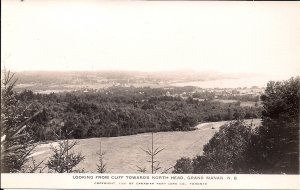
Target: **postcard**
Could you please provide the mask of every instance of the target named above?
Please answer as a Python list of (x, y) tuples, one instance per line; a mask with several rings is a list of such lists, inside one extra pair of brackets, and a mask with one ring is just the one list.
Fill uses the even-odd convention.
[(299, 189), (299, 138), (300, 44), (300, 4), (295, 2), (205, 1), (114, 1), (78, 0), (74, 1), (2, 0), (1, 45), (1, 188), (8, 189), (168, 189)]

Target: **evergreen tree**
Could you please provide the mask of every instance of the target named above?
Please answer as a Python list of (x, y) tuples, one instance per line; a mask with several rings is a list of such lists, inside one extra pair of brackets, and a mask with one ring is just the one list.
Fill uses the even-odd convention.
[[(84, 169), (75, 169), (78, 164), (83, 160), (84, 160), (84, 156), (83, 156), (79, 153), (70, 152), (73, 147), (77, 145), (77, 141), (70, 142), (69, 140), (69, 136), (72, 132), (65, 131), (66, 139), (67, 140), (60, 140), (58, 143), (58, 147), (51, 146), (52, 152), (53, 150), (53, 155), (51, 156), (46, 164), (50, 172), (63, 173), (69, 173), (84, 172)], [(59, 139), (63, 138), (61, 131), (60, 132), (59, 136), (58, 134)]]
[(104, 162), (104, 158), (105, 152), (102, 151), (101, 142), (100, 143), (100, 148), (98, 153), (97, 151), (97, 153), (99, 157), (99, 163), (97, 165), (97, 169), (98, 173), (105, 173), (107, 172), (106, 167), (106, 163)]
[(14, 74), (12, 74), (8, 71), (4, 70), (1, 82), (1, 172), (33, 172), (36, 167), (32, 168), (28, 171), (25, 167), (25, 163), (29, 161), (29, 157), (32, 152), (34, 148), (34, 142), (32, 132), (29, 127), (30, 123), (34, 118), (44, 112), (42, 111), (38, 111), (32, 115), (31, 112), (32, 112), (31, 107), (21, 102), (16, 99), (16, 93), (14, 92), (14, 88), (17, 80), (14, 80)]

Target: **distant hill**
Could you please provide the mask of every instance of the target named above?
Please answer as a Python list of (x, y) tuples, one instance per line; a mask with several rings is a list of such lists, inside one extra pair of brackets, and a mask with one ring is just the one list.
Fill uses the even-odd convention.
[(181, 83), (197, 81), (209, 81), (231, 79), (238, 79), (242, 77), (253, 76), (253, 74), (224, 74), (211, 71), (204, 72), (184, 71), (156, 72), (144, 72), (122, 71), (78, 71), (74, 72), (54, 71), (25, 71), (25, 72), (16, 72), (16, 78), (18, 78), (18, 84), (17, 89), (30, 89), (35, 91), (44, 90), (74, 90), (80, 88), (102, 88), (112, 86), (147, 86), (154, 87), (167, 86), (176, 83)]

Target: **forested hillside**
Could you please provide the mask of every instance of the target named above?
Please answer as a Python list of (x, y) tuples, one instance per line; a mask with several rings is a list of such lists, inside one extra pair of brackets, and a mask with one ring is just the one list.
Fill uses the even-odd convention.
[[(196, 100), (191, 97), (183, 98), (179, 96), (172, 96), (168, 95), (170, 89), (142, 87), (144, 88), (126, 87), (111, 87), (100, 91), (96, 90), (84, 91), (65, 93), (38, 94), (28, 90), (22, 92), (17, 95), (17, 99), (28, 104), (33, 104), (40, 108), (44, 109), (46, 113), (46, 117), (36, 121), (36, 125), (32, 127), (37, 141), (53, 140), (54, 133), (62, 129), (62, 131), (73, 130), (72, 138), (109, 137), (113, 136), (130, 135), (147, 132), (168, 131), (178, 131), (191, 130), (197, 123), (202, 122), (228, 120), (243, 118), (248, 119), (261, 117), (261, 107), (242, 107), (238, 103), (230, 103), (214, 102), (207, 99), (203, 101)], [(192, 91), (194, 87), (177, 87), (170, 92), (179, 94), (179, 93)], [(196, 97), (207, 98), (207, 93), (198, 93)]]

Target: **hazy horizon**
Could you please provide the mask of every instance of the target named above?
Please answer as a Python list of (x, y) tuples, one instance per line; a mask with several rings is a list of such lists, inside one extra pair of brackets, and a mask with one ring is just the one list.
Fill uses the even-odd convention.
[(32, 70), (18, 71), (10, 70), (11, 72), (18, 73), (30, 73), (35, 74), (40, 72), (41, 73), (75, 73), (73, 74), (80, 73), (87, 73), (85, 74), (94, 73), (114, 73), (133, 74), (135, 73), (140, 74), (153, 75), (153, 76), (161, 74), (165, 74), (170, 75), (174, 74), (177, 76), (186, 76), (192, 74), (198, 76), (196, 75), (201, 75), (203, 74), (211, 76), (220, 77), (220, 79), (211, 79), (207, 78), (206, 81), (222, 81), (222, 80), (226, 81), (227, 79), (232, 80), (238, 80), (242, 78), (247, 81), (249, 82), (253, 79), (253, 86), (255, 85), (259, 86), (266, 85), (268, 81), (273, 80), (287, 80), (292, 77), (295, 77), (300, 76), (299, 74), (292, 75), (280, 74), (282, 75), (269, 73), (267, 74), (243, 72), (245, 73), (226, 73), (217, 71), (209, 70), (202, 71), (184, 70), (162, 71), (147, 71), (125, 70), (92, 70), (94, 71), (88, 70), (36, 70)]
[[(173, 71), (169, 72), (165, 71), (155, 72), (148, 72), (144, 71), (140, 72), (136, 71), (125, 71), (117, 70), (105, 71), (32, 71), (14, 72), (19, 80), (18, 81), (20, 87), (22, 88), (27, 87), (28, 89), (39, 86), (44, 89), (47, 85), (51, 90), (55, 86), (61, 90), (61, 88), (69, 89), (73, 85), (73, 89), (85, 87), (96, 89), (105, 87), (119, 83), (121, 81), (122, 85), (129, 86), (159, 87), (170, 86), (184, 87), (185, 86), (193, 86), (203, 88), (226, 88), (251, 87), (255, 86), (264, 88), (269, 81), (278, 81), (287, 80), (294, 76), (265, 75), (253, 73), (223, 73), (211, 71), (204, 72), (190, 71)], [(49, 80), (51, 84), (49, 87)]]

